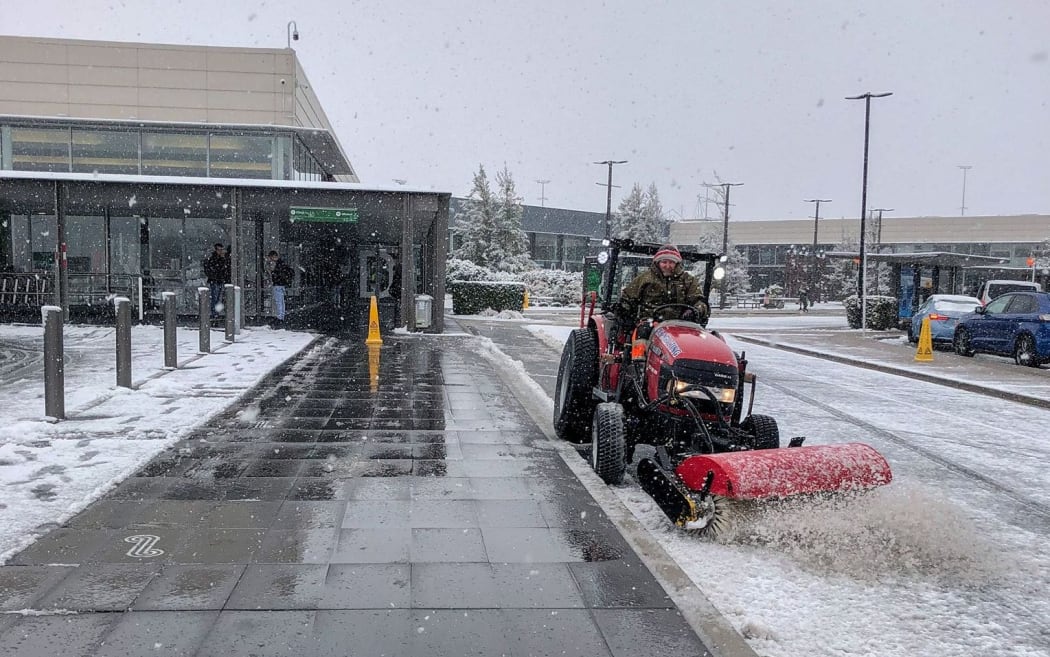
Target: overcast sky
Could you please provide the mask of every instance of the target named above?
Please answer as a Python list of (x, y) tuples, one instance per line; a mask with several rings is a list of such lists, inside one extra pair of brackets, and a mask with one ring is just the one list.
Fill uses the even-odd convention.
[(670, 217), (697, 217), (706, 182), (744, 182), (731, 193), (733, 219), (803, 218), (813, 213), (807, 198), (833, 199), (821, 216), (860, 216), (865, 103), (843, 98), (868, 92), (893, 92), (893, 96), (872, 101), (868, 207), (895, 208), (894, 216), (959, 215), (965, 165), (973, 166), (966, 175), (966, 214), (1050, 213), (1050, 4), (1043, 0), (964, 1), (900, 0), (808, 0), (801, 2), (718, 0), (429, 1), (93, 0), (0, 0), (0, 34), (221, 46), (286, 47), (288, 21), (295, 19), (301, 39), (292, 43), (362, 182), (385, 185), (402, 178), (412, 187), (466, 194), (479, 163), (491, 173), (507, 164), (526, 203), (540, 204), (541, 180), (545, 180), (546, 205), (604, 212), (606, 169), (594, 160), (629, 160), (614, 169), (613, 208), (634, 183), (655, 183)]

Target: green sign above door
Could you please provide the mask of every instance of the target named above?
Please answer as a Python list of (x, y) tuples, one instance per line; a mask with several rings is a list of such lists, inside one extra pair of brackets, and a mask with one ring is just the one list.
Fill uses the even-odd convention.
[(321, 208), (299, 207), (290, 207), (290, 222), (301, 222), (332, 223), (357, 223), (358, 219), (358, 211), (355, 207), (350, 209), (344, 208)]

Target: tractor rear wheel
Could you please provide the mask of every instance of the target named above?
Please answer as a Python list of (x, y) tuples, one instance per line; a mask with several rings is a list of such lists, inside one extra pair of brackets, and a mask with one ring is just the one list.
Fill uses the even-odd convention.
[(770, 416), (753, 414), (741, 421), (740, 428), (750, 434), (752, 438), (751, 445), (752, 449), (776, 449), (780, 447), (779, 429), (776, 420)]
[(571, 332), (563, 350), (559, 366), (554, 399), (553, 426), (558, 437), (569, 442), (584, 443), (590, 438), (589, 430), (594, 409), (593, 389), (597, 381), (598, 349), (596, 336), (589, 329), (576, 329)]
[(591, 466), (606, 484), (614, 485), (621, 484), (626, 467), (625, 458), (625, 445), (624, 412), (621, 404), (612, 402), (598, 404), (594, 414), (592, 437)]

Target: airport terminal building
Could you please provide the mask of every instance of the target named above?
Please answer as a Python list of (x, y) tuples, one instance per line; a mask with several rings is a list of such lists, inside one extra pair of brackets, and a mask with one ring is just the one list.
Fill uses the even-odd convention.
[[(365, 324), (370, 296), (378, 296), (382, 325), (441, 331), (449, 204), (449, 194), (361, 185), (292, 49), (228, 48), (0, 37), (0, 200), (0, 318), (38, 317), (41, 304), (63, 305), (73, 317), (111, 313), (111, 295), (127, 295), (143, 320), (158, 311), (157, 301), (164, 290), (177, 292), (179, 315), (197, 315), (197, 288), (205, 284), (202, 262), (217, 242), (230, 247), (232, 282), (243, 287), (243, 313), (248, 322), (264, 322), (271, 314), (264, 255), (274, 249), (297, 273), (288, 290), (289, 319), (336, 318), (352, 326)], [(417, 317), (417, 294), (432, 298), (427, 317)]]
[[(1030, 268), (1027, 261), (1039, 244), (1050, 237), (1050, 215), (1031, 214), (1010, 216), (907, 217), (873, 216), (866, 224), (866, 251), (870, 254), (911, 254), (937, 252), (986, 257), (972, 260), (999, 259), (1000, 263), (963, 268), (956, 287), (963, 291), (976, 286), (980, 281), (991, 278), (1032, 279), (1042, 281), (1045, 287), (1050, 273)], [(752, 221), (731, 220), (728, 225), (729, 239), (735, 247), (746, 255), (753, 291), (774, 283), (790, 288), (793, 268), (817, 266), (818, 271), (828, 265), (828, 254), (844, 251), (856, 251), (860, 233), (860, 218), (813, 218), (801, 220)], [(675, 222), (671, 224), (671, 242), (681, 245), (695, 244), (706, 235), (720, 245), (724, 227), (722, 219)]]

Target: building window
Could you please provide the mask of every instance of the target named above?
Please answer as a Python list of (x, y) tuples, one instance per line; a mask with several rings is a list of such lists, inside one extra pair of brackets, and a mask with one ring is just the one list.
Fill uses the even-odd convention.
[(77, 172), (109, 173), (118, 174), (139, 174), (139, 132), (94, 131), (74, 129), (72, 133), (72, 171)]
[(574, 265), (578, 265), (582, 267), (583, 260), (589, 251), (589, 239), (586, 237), (579, 237), (565, 236), (563, 239), (563, 261), (568, 268)]
[(274, 138), (270, 136), (224, 135), (212, 135), (210, 139), (209, 164), (209, 176), (219, 178), (271, 179), (276, 177), (274, 173)]
[(207, 177), (207, 135), (179, 133), (153, 133), (143, 132), (142, 137), (142, 174), (160, 176), (186, 176)]
[(534, 246), (533, 259), (537, 261), (545, 261), (550, 262), (557, 261), (557, 239), (556, 235), (548, 233), (536, 233)]
[(10, 219), (11, 225), (11, 265), (14, 272), (29, 272), (52, 271), (57, 242), (56, 241), (57, 223), (54, 215), (12, 215)]
[(12, 169), (23, 171), (70, 172), (70, 130), (66, 128), (51, 129), (47, 128), (26, 128), (14, 127), (11, 131), (11, 147)]
[(318, 181), (322, 180), (322, 170), (319, 164), (302, 142), (296, 138), (294, 145), (294, 179), (304, 181)]

